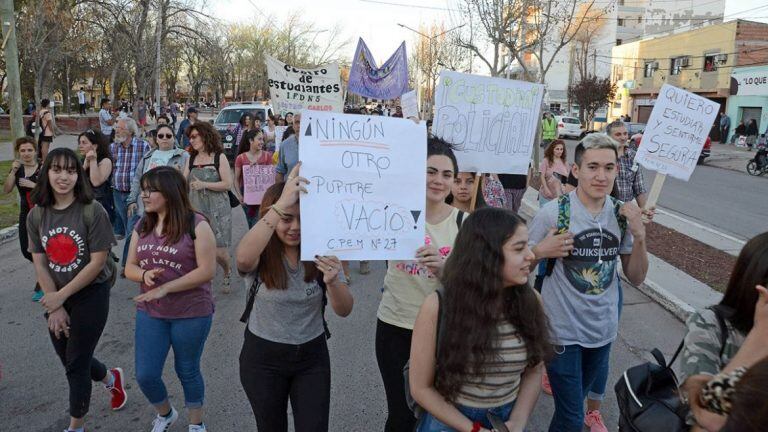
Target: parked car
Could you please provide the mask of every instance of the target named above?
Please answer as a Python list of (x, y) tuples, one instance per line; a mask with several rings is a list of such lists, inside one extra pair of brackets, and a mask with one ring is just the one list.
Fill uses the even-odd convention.
[(565, 116), (554, 116), (558, 126), (558, 138), (567, 137), (572, 137), (576, 139), (579, 139), (583, 137), (585, 133), (585, 129), (582, 127), (581, 123), (578, 118)]
[(268, 117), (273, 115), (272, 106), (254, 102), (244, 102), (228, 105), (221, 110), (213, 122), (214, 127), (218, 130), (221, 135), (224, 152), (232, 164), (236, 156), (237, 148), (235, 129), (243, 115), (250, 112), (255, 118), (260, 119), (263, 125)]

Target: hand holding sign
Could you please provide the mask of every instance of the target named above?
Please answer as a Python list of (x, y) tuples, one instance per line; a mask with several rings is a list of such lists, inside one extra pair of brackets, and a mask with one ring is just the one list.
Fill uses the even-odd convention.
[(283, 210), (296, 204), (299, 202), (299, 193), (307, 193), (307, 189), (303, 186), (309, 184), (309, 180), (299, 176), (299, 171), (302, 163), (300, 160), (294, 167), (285, 181), (285, 185), (282, 193), (276, 204), (276, 206)]

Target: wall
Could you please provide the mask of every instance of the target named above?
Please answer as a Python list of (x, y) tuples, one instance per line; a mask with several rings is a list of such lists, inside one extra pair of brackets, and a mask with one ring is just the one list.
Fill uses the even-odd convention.
[(728, 100), (727, 113), (731, 119), (731, 129), (729, 135), (729, 140), (740, 120), (746, 120), (741, 118), (742, 108), (747, 107), (762, 107), (762, 114), (760, 119), (758, 119), (758, 130), (760, 134), (764, 133), (768, 127), (768, 96), (730, 96)]

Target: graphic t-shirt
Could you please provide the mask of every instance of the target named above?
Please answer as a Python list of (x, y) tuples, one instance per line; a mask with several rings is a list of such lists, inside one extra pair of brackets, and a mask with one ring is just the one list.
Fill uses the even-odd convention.
[[(56, 209), (52, 207), (38, 208), (42, 213), (39, 226), (32, 223), (32, 217), (28, 216), (27, 222), (29, 239), (29, 253), (43, 253), (47, 256), (49, 273), (58, 291), (73, 279), (90, 261), (90, 253), (108, 251), (116, 242), (108, 215), (102, 206), (94, 200), (91, 205), (95, 206), (91, 225), (87, 226), (83, 214), (84, 204), (75, 202), (65, 209)], [(92, 283), (100, 283), (108, 280), (112, 276), (109, 267), (105, 265)]]
[[(612, 202), (607, 198), (600, 214), (596, 216), (589, 213), (573, 190), (570, 194), (570, 230), (574, 235), (574, 248), (570, 256), (557, 260), (551, 276), (545, 278), (542, 289), (543, 304), (550, 322), (552, 342), (557, 345), (569, 345), (576, 344), (590, 348), (603, 346), (615, 339), (618, 326), (618, 274), (617, 267), (619, 255), (631, 254), (634, 239), (628, 228), (622, 241)], [(529, 243), (532, 247), (545, 238), (549, 229), (557, 228), (558, 202), (553, 201), (546, 204), (535, 217), (530, 226)]]
[[(198, 267), (195, 252), (194, 242), (189, 233), (185, 233), (177, 243), (170, 245), (165, 245), (165, 236), (158, 236), (154, 231), (146, 235), (139, 236), (137, 244), (137, 258), (143, 271), (158, 268), (164, 269), (155, 280), (155, 285), (151, 289), (142, 282), (140, 287), (142, 294), (163, 284), (182, 277)], [(197, 287), (179, 292), (169, 294), (162, 298), (148, 302), (139, 302), (136, 307), (154, 318), (172, 319), (202, 317), (211, 315), (214, 311), (214, 303), (211, 291), (211, 285), (210, 281)], [(203, 215), (195, 214), (195, 226), (206, 219)], [(139, 232), (142, 221), (140, 220), (135, 227), (136, 232)]]
[[(412, 330), (419, 310), (426, 297), (440, 287), (439, 279), (426, 267), (413, 260), (408, 261), (389, 261), (384, 283), (384, 288), (377, 315), (380, 320), (388, 324)], [(459, 229), (457, 223), (458, 209), (454, 208), (446, 218), (437, 224), (425, 223), (425, 245), (435, 245), (444, 259), (450, 254)]]
[(167, 150), (163, 150), (155, 149), (151, 154), (143, 169), (145, 173), (150, 170), (157, 167), (162, 166), (167, 166), (170, 160), (175, 153), (174, 149)]

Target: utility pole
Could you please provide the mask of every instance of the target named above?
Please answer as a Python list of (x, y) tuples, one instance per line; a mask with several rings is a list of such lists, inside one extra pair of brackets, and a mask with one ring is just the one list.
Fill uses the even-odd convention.
[(24, 136), (23, 116), (20, 85), (19, 56), (18, 52), (13, 0), (0, 0), (0, 19), (2, 22), (2, 29), (3, 37), (2, 41), (6, 63), (6, 68), (8, 87), (9, 103), (12, 137), (17, 138)]

